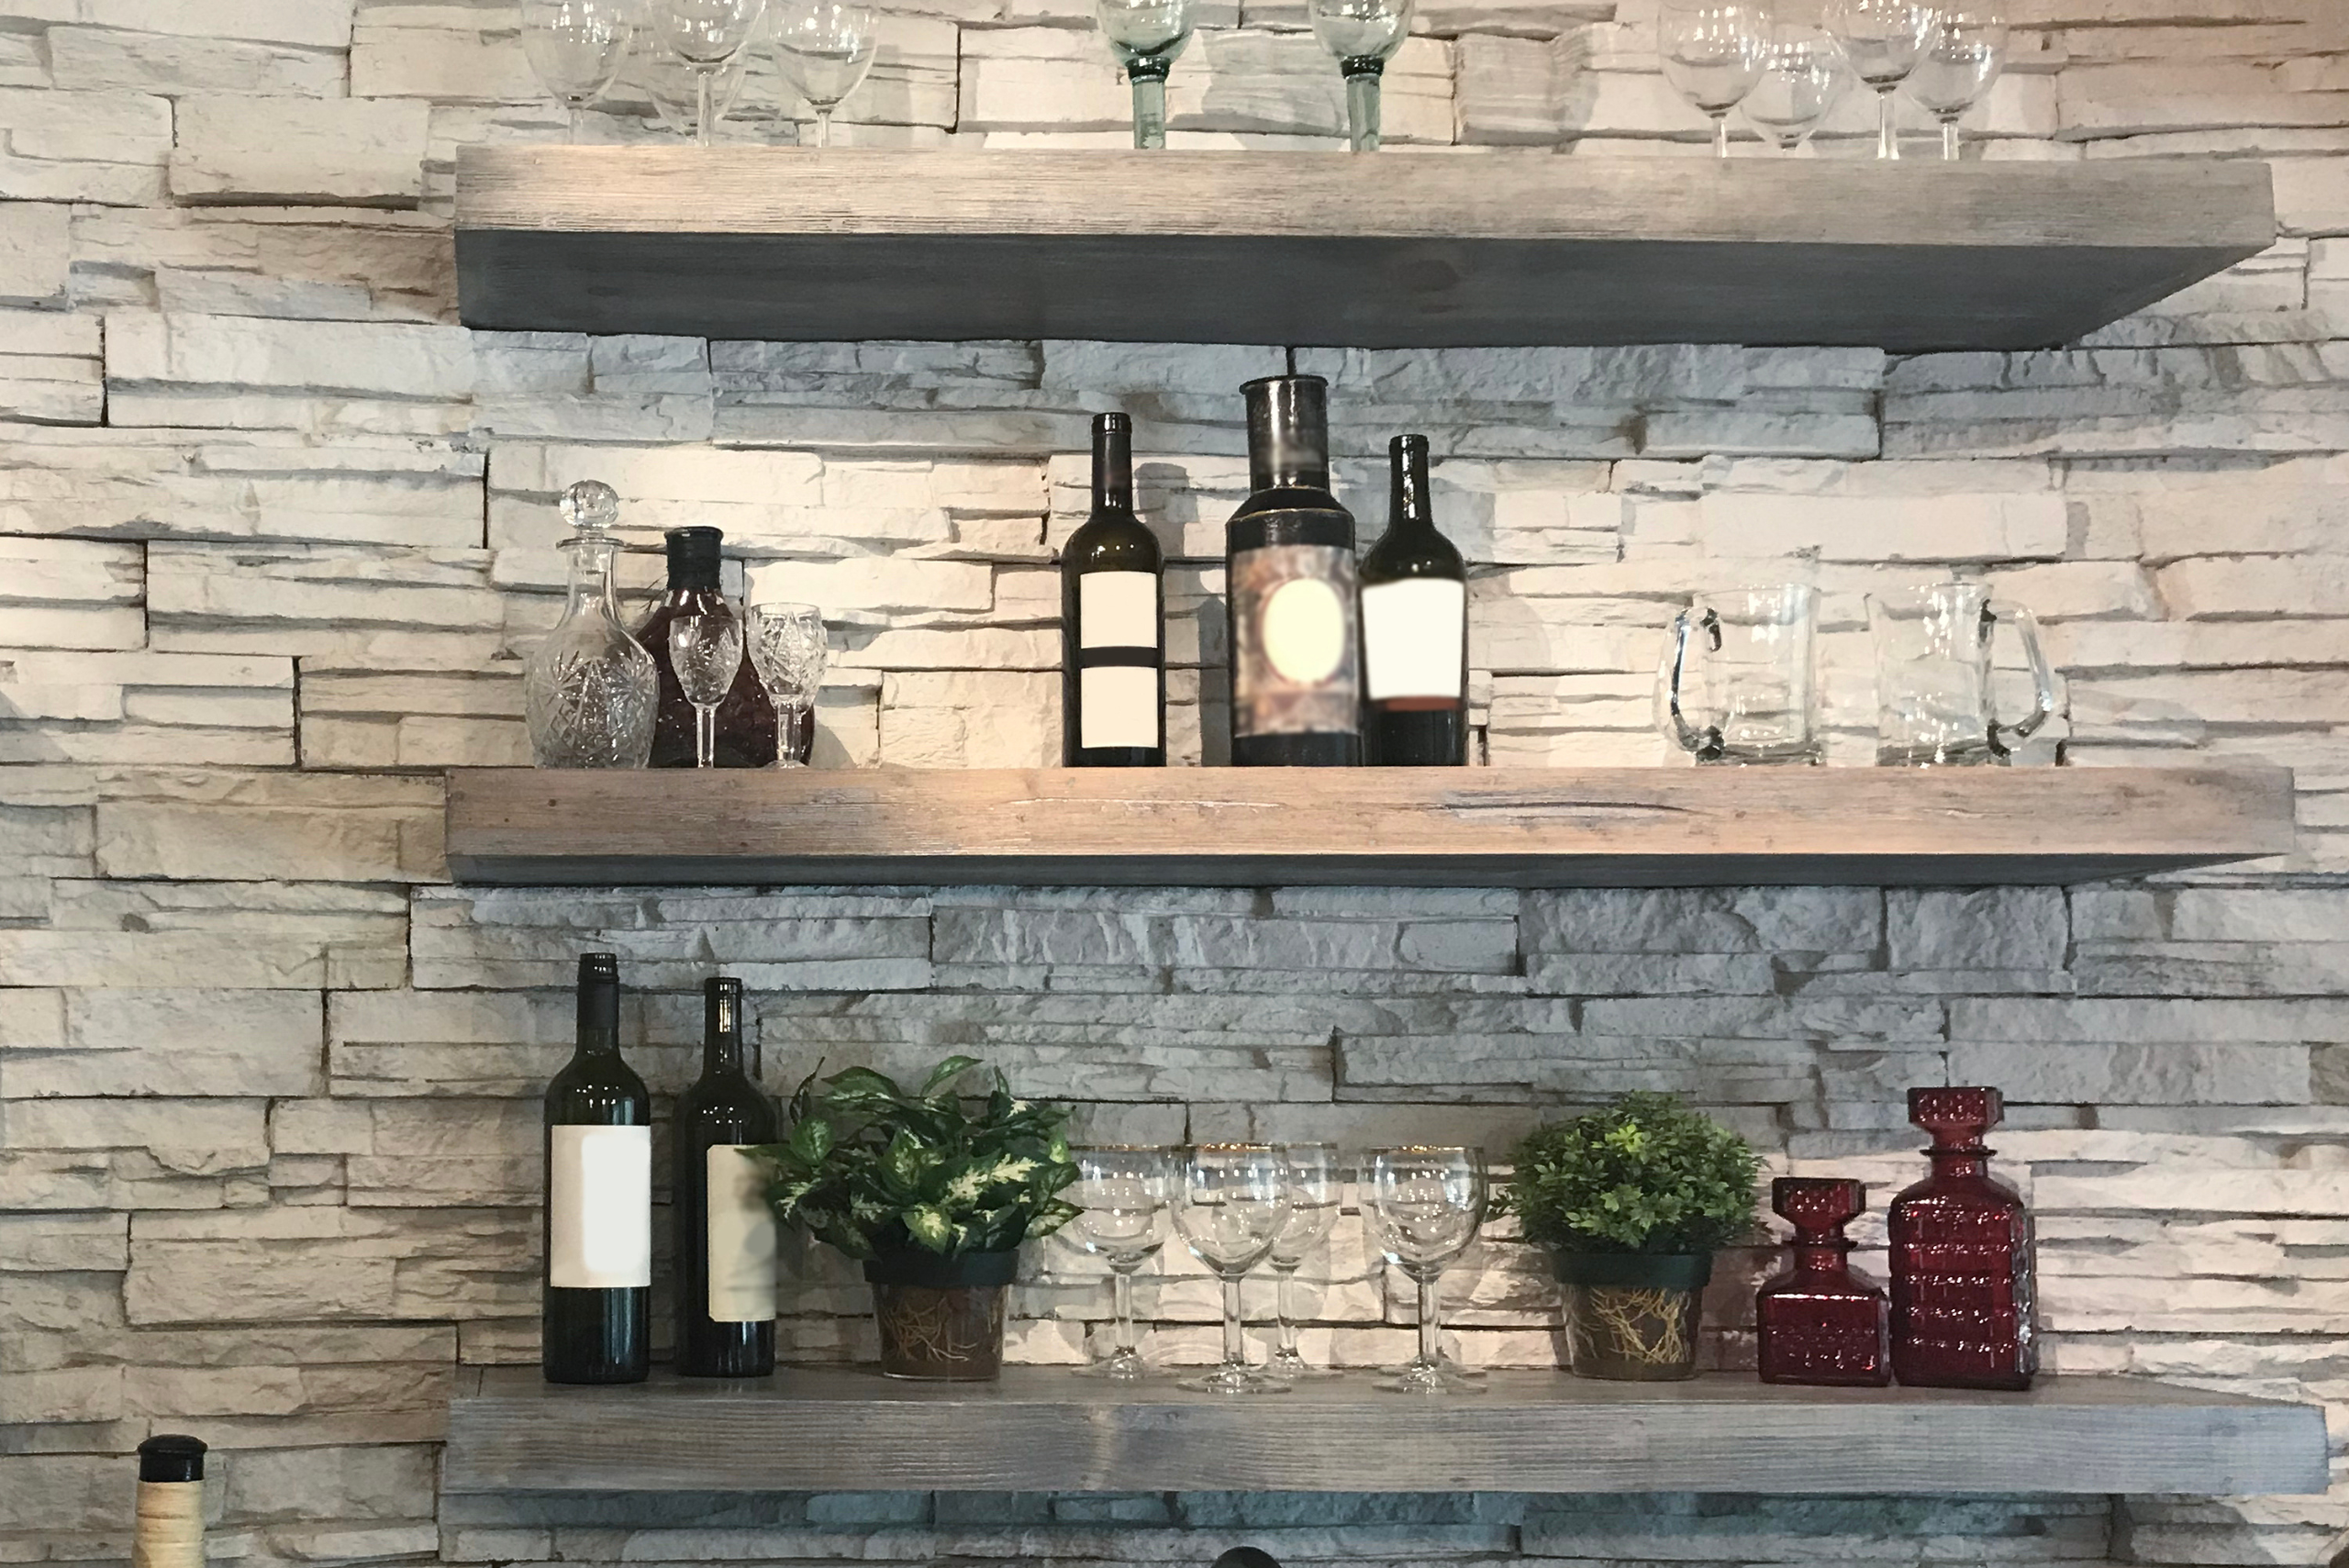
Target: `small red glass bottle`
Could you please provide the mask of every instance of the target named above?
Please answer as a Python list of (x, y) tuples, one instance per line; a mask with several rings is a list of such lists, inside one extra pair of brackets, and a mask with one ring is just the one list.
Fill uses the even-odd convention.
[(1902, 1192), (1890, 1206), (1892, 1362), (1896, 1377), (1906, 1385), (2018, 1390), (2029, 1387), (2036, 1370), (2032, 1226), (2022, 1201), (2014, 1190), (1988, 1175), (1983, 1136), (2002, 1116), (2001, 1096), (1994, 1087), (1912, 1089), (1907, 1096), (1909, 1120), (1932, 1134), (1930, 1175)]
[(1851, 1179), (1786, 1177), (1772, 1182), (1772, 1208), (1796, 1227), (1791, 1266), (1759, 1287), (1756, 1299), (1759, 1376), (1765, 1383), (1847, 1386), (1883, 1386), (1891, 1381), (1886, 1291), (1851, 1270), (1847, 1257), (1854, 1244), (1843, 1235), (1843, 1227), (1865, 1209), (1865, 1186)]

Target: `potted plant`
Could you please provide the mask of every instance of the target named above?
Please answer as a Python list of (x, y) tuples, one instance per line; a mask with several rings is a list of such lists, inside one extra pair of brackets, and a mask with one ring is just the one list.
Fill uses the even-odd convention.
[(1589, 1377), (1644, 1381), (1683, 1379), (1694, 1374), (1703, 1288), (1710, 1278), (1714, 1250), (1753, 1230), (1759, 1161), (1742, 1137), (1664, 1095), (1631, 1093), (1592, 1113), (1534, 1129), (1513, 1151), (1514, 1170), (1498, 1211), (1515, 1213), (1525, 1236), (1548, 1247), (1564, 1297), (1564, 1319), (1573, 1372)]
[(1022, 1241), (1052, 1233), (1077, 1211), (1058, 1195), (1078, 1176), (1063, 1130), (1068, 1111), (1014, 1098), (999, 1071), (985, 1098), (965, 1100), (953, 1087), (978, 1062), (958, 1055), (941, 1062), (914, 1091), (867, 1067), (804, 1081), (791, 1102), (783, 1141), (754, 1151), (771, 1168), (768, 1198), (779, 1218), (862, 1262), (873, 1292), (885, 1374), (914, 1379), (983, 1380), (998, 1375), (1002, 1358), (1005, 1288), (1013, 1281)]

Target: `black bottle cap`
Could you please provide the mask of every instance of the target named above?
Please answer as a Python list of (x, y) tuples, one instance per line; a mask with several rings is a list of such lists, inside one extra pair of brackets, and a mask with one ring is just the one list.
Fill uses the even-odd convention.
[(1215, 1562), (1214, 1568), (1282, 1568), (1277, 1560), (1260, 1549), (1250, 1547), (1237, 1547), (1225, 1551)]
[(618, 983), (618, 962), (616, 954), (609, 952), (590, 952), (580, 955), (578, 969), (579, 983), (584, 984), (594, 981), (607, 981)]
[(206, 1443), (191, 1436), (177, 1434), (157, 1434), (141, 1442), (137, 1449), (139, 1463), (139, 1479), (142, 1482), (167, 1483), (191, 1483), (204, 1479)]
[(672, 591), (718, 588), (723, 531), (716, 527), (696, 526), (667, 530), (665, 536), (669, 586)]

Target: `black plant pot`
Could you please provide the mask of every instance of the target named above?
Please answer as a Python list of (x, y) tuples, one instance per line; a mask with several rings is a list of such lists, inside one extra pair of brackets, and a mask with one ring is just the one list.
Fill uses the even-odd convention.
[(1670, 1381), (1686, 1379), (1695, 1374), (1703, 1291), (1712, 1273), (1712, 1254), (1602, 1254), (1553, 1252), (1553, 1271), (1562, 1286), (1564, 1325), (1573, 1372), (1581, 1376), (1619, 1381)]
[(944, 1257), (922, 1251), (894, 1253), (864, 1262), (863, 1271), (873, 1292), (883, 1373), (891, 1377), (935, 1381), (985, 1381), (1000, 1375), (1005, 1329), (1005, 1292), (1017, 1274), (1017, 1251)]

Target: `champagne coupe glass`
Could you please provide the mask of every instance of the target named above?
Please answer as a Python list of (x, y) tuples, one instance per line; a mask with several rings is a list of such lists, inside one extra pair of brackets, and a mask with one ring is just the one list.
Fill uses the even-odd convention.
[(1955, 161), (1960, 158), (1959, 119), (1985, 94), (2002, 70), (2007, 55), (2008, 29), (2004, 19), (1993, 11), (1973, 9), (1944, 12), (1937, 17), (1921, 55), (1907, 80), (1908, 94), (1939, 121), (1943, 161)]
[(1762, 74), (1770, 26), (1768, 11), (1748, 0), (1682, 0), (1665, 5), (1659, 20), (1662, 71), (1668, 83), (1712, 121), (1714, 154), (1721, 160), (1730, 157), (1728, 116), (1756, 84)]
[(763, 603), (751, 606), (748, 641), (750, 657), (775, 708), (778, 730), (776, 767), (806, 766), (814, 703), (828, 660), (826, 634), (820, 608), (806, 604)]
[(1192, 37), (1194, 23), (1192, 0), (1096, 0), (1096, 14), (1102, 32), (1130, 84), (1133, 102), (1133, 137), (1136, 149), (1163, 149), (1165, 144), (1165, 84), (1174, 61), (1184, 51)]
[(1334, 1369), (1308, 1366), (1298, 1350), (1296, 1320), (1291, 1303), (1295, 1276), (1307, 1259), (1330, 1235), (1341, 1204), (1343, 1175), (1336, 1149), (1326, 1143), (1297, 1143), (1282, 1145), (1280, 1151), (1289, 1168), (1288, 1216), (1272, 1249), (1268, 1264), (1275, 1275), (1278, 1343), (1264, 1371), (1289, 1380), (1337, 1376)]
[(1844, 95), (1851, 79), (1840, 48), (1831, 37), (1816, 28), (1783, 27), (1774, 32), (1765, 50), (1761, 75), (1740, 106), (1748, 122), (1781, 152), (1792, 153), (1809, 139)]
[(1350, 146), (1356, 152), (1375, 151), (1380, 146), (1381, 81), (1385, 63), (1397, 52), (1408, 31), (1413, 0), (1309, 0), (1312, 27), (1324, 50), (1338, 59), (1345, 83)]
[(780, 12), (774, 39), (777, 64), (785, 82), (806, 100), (817, 117), (817, 148), (829, 147), (831, 117), (841, 103), (861, 85), (872, 67), (877, 48), (877, 29), (873, 13), (864, 6), (841, 0), (791, 0)]
[(1856, 75), (1879, 96), (1879, 159), (1895, 160), (1900, 158), (1894, 94), (1920, 61), (1937, 17), (1933, 7), (1918, 0), (1831, 0), (1825, 15), (1827, 30), (1837, 39)]
[(696, 710), (696, 768), (713, 768), (716, 714), (738, 675), (744, 651), (740, 623), (731, 613), (679, 616), (669, 624), (671, 663), (685, 695)]
[(1115, 1314), (1114, 1344), (1110, 1355), (1082, 1373), (1129, 1383), (1147, 1376), (1149, 1369), (1138, 1351), (1132, 1304), (1132, 1276), (1164, 1244), (1175, 1151), (1146, 1147), (1097, 1147), (1074, 1151), (1080, 1177), (1066, 1195), (1079, 1209), (1071, 1229), (1083, 1249), (1103, 1258), (1111, 1271)]
[(1231, 1395), (1286, 1393), (1291, 1385), (1285, 1380), (1251, 1368), (1243, 1346), (1241, 1283), (1245, 1275), (1270, 1254), (1286, 1219), (1289, 1204), (1288, 1170), (1279, 1150), (1267, 1145), (1215, 1145), (1189, 1150), (1174, 1209), (1175, 1224), (1190, 1251), (1222, 1280), (1224, 1359), (1211, 1373), (1182, 1382), (1183, 1388)]
[(1375, 1385), (1383, 1390), (1432, 1394), (1468, 1394), (1483, 1392), (1483, 1373), (1452, 1361), (1441, 1351), (1438, 1284), (1442, 1272), (1475, 1240), (1486, 1207), (1486, 1184), (1483, 1152), (1474, 1147), (1402, 1147), (1375, 1151), (1364, 1164), (1360, 1205), (1372, 1239), (1387, 1262), (1398, 1267), (1417, 1284), (1419, 1299), (1419, 1351), (1414, 1359)]
[(632, 0), (525, 0), (521, 11), (521, 44), (539, 82), (567, 108), (567, 141), (577, 143), (583, 112), (610, 87), (628, 52), (634, 28), (626, 7)]
[(764, 14), (766, 0), (651, 0), (653, 28), (662, 44), (693, 71), (697, 78), (696, 144), (710, 147), (715, 118), (714, 90), (718, 76), (736, 60), (751, 38)]

